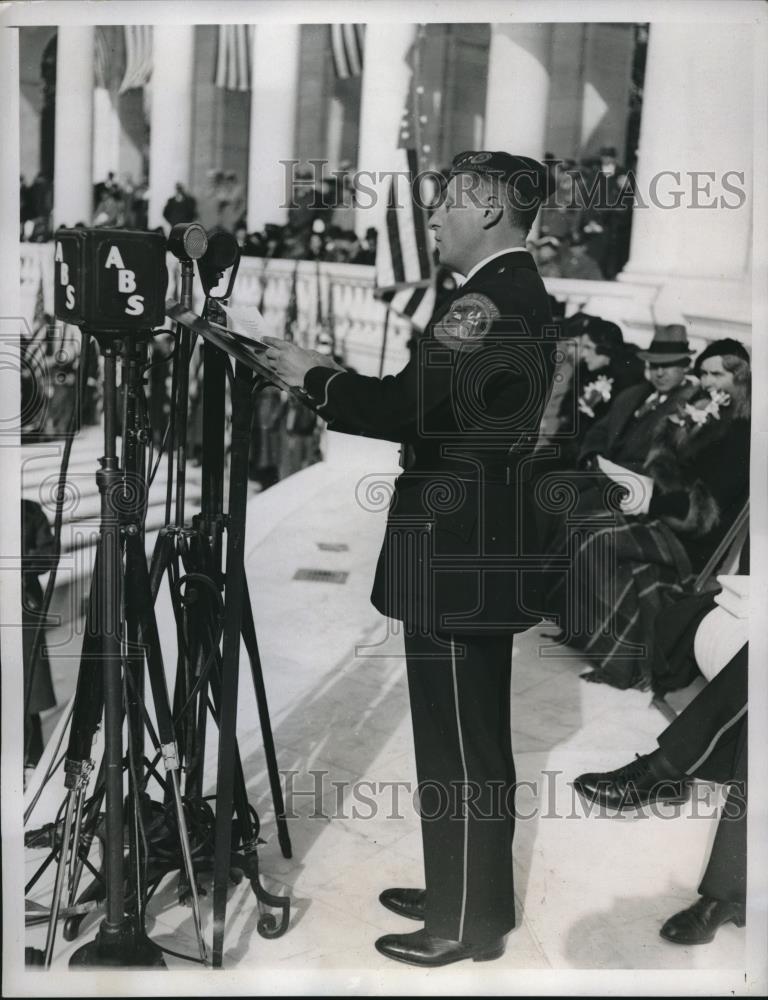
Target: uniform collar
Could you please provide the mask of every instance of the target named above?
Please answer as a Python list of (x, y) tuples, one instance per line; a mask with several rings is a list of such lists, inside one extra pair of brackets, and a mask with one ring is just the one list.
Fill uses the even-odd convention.
[(482, 269), (496, 259), (508, 254), (521, 252), (528, 254), (528, 252), (524, 246), (517, 246), (502, 249), (488, 256), (477, 263), (471, 268), (462, 284), (465, 285)]

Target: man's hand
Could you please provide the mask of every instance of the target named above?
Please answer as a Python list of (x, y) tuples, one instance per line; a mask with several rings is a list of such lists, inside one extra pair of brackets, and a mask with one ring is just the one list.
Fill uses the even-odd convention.
[(265, 336), (261, 339), (269, 346), (265, 356), (266, 362), (278, 376), (291, 386), (303, 387), (305, 373), (312, 368), (320, 366), (327, 367), (340, 371), (344, 370), (332, 357), (318, 352), (304, 349), (295, 344), (279, 338)]

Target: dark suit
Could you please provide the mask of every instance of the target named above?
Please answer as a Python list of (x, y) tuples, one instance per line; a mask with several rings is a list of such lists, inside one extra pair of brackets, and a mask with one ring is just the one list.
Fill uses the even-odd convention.
[(673, 413), (697, 391), (696, 383), (686, 380), (668, 394), (665, 400), (655, 407), (636, 418), (635, 414), (654, 391), (652, 385), (646, 382), (627, 388), (617, 396), (606, 414), (590, 428), (584, 438), (579, 455), (580, 461), (597, 454), (623, 465), (629, 465), (640, 469), (652, 441), (653, 432), (665, 418)]
[(730, 784), (730, 789), (717, 830), (705, 873), (699, 887), (700, 893), (711, 898), (744, 904), (746, 896), (746, 851), (748, 646), (744, 645), (728, 664), (719, 672), (658, 738), (660, 749), (678, 771), (691, 777)]
[[(310, 369), (303, 384), (331, 428), (404, 442), (410, 457), (395, 486), (372, 594), (373, 604), (385, 615), (403, 621), (421, 803), (427, 895), (426, 929), (434, 935), (475, 944), (498, 937), (514, 926), (511, 847), (513, 817), (508, 807), (515, 778), (508, 730), (512, 636), (538, 620), (526, 593), (536, 582), (532, 487), (528, 468), (551, 385), (556, 338), (546, 292), (530, 254), (519, 250), (489, 261), (440, 307), (408, 365), (399, 374), (379, 379), (322, 368)], [(470, 789), (471, 803), (456, 799), (457, 789)]]

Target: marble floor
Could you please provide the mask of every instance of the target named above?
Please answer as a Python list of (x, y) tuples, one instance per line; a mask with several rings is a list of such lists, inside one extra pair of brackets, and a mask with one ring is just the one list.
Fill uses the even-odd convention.
[[(245, 659), (241, 664), (238, 736), (249, 791), (261, 820), (260, 869), (268, 890), (291, 898), (291, 922), (284, 936), (269, 941), (257, 934), (258, 908), (246, 882), (231, 888), (225, 930), (225, 979), (195, 979), (195, 991), (228, 992), (235, 982), (251, 993), (273, 992), (459, 994), (586, 991), (594, 973), (615, 992), (636, 992), (648, 981), (663, 991), (697, 992), (697, 985), (738, 989), (744, 978), (745, 932), (727, 924), (712, 944), (691, 949), (666, 943), (657, 932), (666, 917), (692, 903), (713, 834), (718, 791), (705, 786), (677, 814), (634, 817), (587, 815), (569, 782), (582, 771), (615, 767), (652, 748), (664, 722), (645, 693), (616, 691), (579, 680), (584, 661), (551, 641), (552, 627), (538, 626), (515, 641), (513, 671), (513, 740), (520, 787), (515, 847), (518, 926), (509, 936), (504, 958), (484, 966), (467, 963), (434, 972), (395, 965), (373, 950), (377, 935), (415, 928), (382, 908), (376, 898), (387, 885), (420, 885), (422, 874), (420, 834), (412, 796), (415, 778), (401, 636), (371, 607), (368, 597), (385, 514), (377, 507), (376, 482), (395, 473), (395, 455), (391, 446), (329, 435), (329, 460), (254, 498), (249, 506), (248, 575), (280, 768), (284, 776), (293, 857), (283, 858), (277, 839), (251, 678)], [(177, 904), (175, 880), (169, 877), (151, 900), (148, 917), (149, 934), (159, 944), (194, 956), (197, 952), (189, 909)], [(71, 950), (93, 935), (97, 919), (89, 917), (77, 942), (58, 941), (54, 966), (64, 970)], [(342, 571), (345, 583), (295, 580), (297, 568)], [(56, 788), (48, 788), (38, 807), (41, 819), (58, 803)], [(173, 639), (167, 598), (161, 597), (159, 616), (170, 643)], [(207, 936), (211, 935), (211, 894), (202, 901)], [(27, 943), (40, 946), (44, 935), (41, 928), (28, 930)], [(216, 748), (209, 745), (208, 778), (214, 781)], [(168, 969), (188, 970), (190, 964), (168, 955)], [(27, 851), (28, 873), (40, 858)]]

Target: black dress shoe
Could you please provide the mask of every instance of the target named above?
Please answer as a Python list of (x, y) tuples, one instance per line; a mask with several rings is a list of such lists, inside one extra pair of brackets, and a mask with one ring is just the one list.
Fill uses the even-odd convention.
[(719, 900), (702, 895), (693, 905), (669, 918), (660, 930), (660, 935), (670, 942), (683, 945), (692, 945), (709, 943), (713, 940), (719, 927), (731, 921), (738, 927), (743, 927), (745, 923), (745, 907), (741, 904)]
[(378, 939), (375, 943), (376, 949), (385, 956), (404, 963), (425, 967), (438, 967), (468, 959), (475, 961), (489, 961), (501, 957), (504, 952), (504, 938), (481, 944), (467, 944), (430, 935), (424, 928), (413, 933), (397, 935), (387, 935)]
[(389, 888), (380, 894), (379, 899), (383, 906), (389, 910), (399, 915), (410, 919), (423, 921), (425, 917), (426, 903), (426, 890), (409, 888)]
[(577, 791), (590, 803), (617, 810), (637, 808), (653, 802), (684, 803), (688, 798), (691, 781), (673, 772), (659, 750), (649, 755), (637, 756), (635, 761), (621, 768), (608, 772), (582, 774), (572, 782)]

